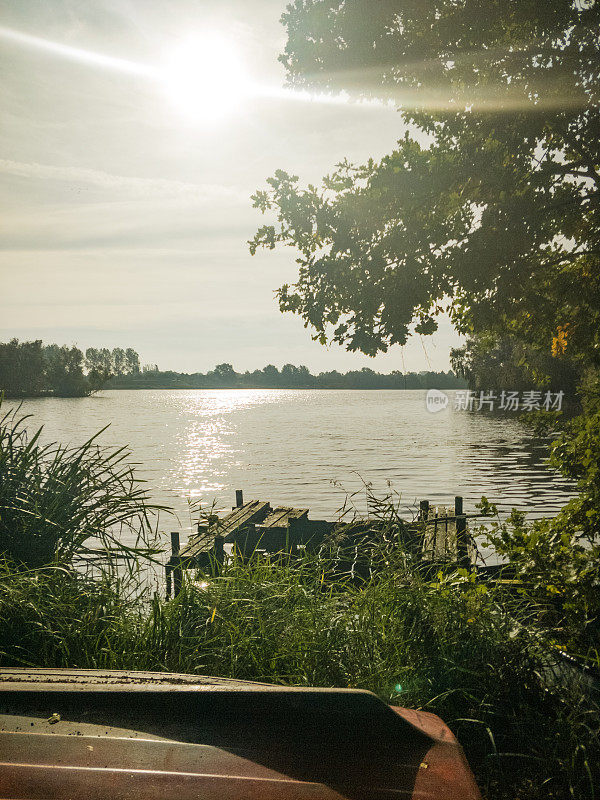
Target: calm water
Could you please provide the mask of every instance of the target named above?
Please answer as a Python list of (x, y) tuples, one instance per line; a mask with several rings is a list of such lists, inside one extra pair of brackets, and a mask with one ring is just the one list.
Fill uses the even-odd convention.
[[(344, 492), (359, 492), (353, 500), (362, 512), (366, 507), (362, 481), (370, 482), (377, 493), (385, 494), (389, 482), (408, 510), (423, 497), (435, 502), (452, 501), (455, 494), (463, 494), (468, 511), (483, 493), (505, 511), (515, 506), (541, 516), (557, 511), (570, 497), (569, 484), (543, 466), (548, 445), (531, 435), (512, 415), (492, 416), (448, 409), (433, 415), (425, 409), (425, 391), (150, 390), (146, 391), (113, 391), (82, 399), (40, 399), (23, 402), (23, 411), (34, 415), (31, 426), (45, 425), (44, 438), (78, 445), (110, 422), (100, 441), (109, 444), (128, 444), (143, 476), (148, 480), (154, 501), (174, 506), (182, 527), (191, 525), (189, 501), (216, 502), (220, 508), (233, 505), (235, 488), (243, 488), (246, 499), (266, 499), (273, 503), (310, 508), (312, 518), (333, 517), (344, 501)], [(179, 526), (165, 519), (165, 528)]]

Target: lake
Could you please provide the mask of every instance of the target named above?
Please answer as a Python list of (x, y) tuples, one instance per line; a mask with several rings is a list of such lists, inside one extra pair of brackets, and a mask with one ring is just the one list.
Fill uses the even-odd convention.
[[(235, 488), (243, 488), (246, 499), (264, 499), (276, 504), (310, 508), (311, 518), (334, 518), (347, 492), (356, 494), (353, 501), (360, 512), (367, 508), (363, 481), (371, 483), (376, 494), (386, 494), (389, 483), (410, 515), (419, 499), (428, 499), (434, 503), (452, 502), (455, 494), (464, 495), (467, 514), (483, 493), (505, 513), (515, 507), (539, 516), (554, 514), (571, 497), (571, 485), (544, 466), (548, 443), (534, 436), (510, 412), (490, 414), (454, 410), (452, 390), (447, 409), (434, 414), (426, 410), (425, 391), (257, 390), (177, 390), (107, 391), (88, 398), (26, 400), (22, 405), (23, 413), (32, 413), (31, 428), (44, 425), (43, 439), (78, 445), (104, 426), (111, 425), (99, 440), (107, 445), (129, 445), (141, 475), (148, 480), (153, 501), (173, 506), (184, 529), (191, 526), (189, 501), (216, 502), (219, 509), (233, 505)], [(179, 527), (173, 520), (164, 520), (165, 529)]]

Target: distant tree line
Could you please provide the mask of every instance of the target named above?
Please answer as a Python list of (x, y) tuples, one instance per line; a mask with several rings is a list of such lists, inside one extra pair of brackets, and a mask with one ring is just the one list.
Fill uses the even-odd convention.
[(275, 365), (268, 365), (262, 369), (251, 372), (237, 373), (231, 364), (224, 363), (205, 374), (197, 373), (192, 374), (145, 369), (141, 372), (121, 375), (112, 379), (106, 388), (113, 389), (183, 389), (216, 388), (274, 388), (297, 389), (394, 389), (463, 388), (467, 382), (452, 372), (433, 372), (405, 373), (394, 371), (388, 374), (378, 373), (367, 367), (345, 373), (331, 371), (313, 375), (306, 366), (285, 365), (279, 370)]
[(13, 339), (6, 343), (0, 343), (0, 391), (7, 397), (29, 397), (44, 396), (77, 397), (87, 396), (103, 387), (114, 376), (134, 375), (140, 371), (139, 355), (133, 350), (117, 348), (110, 350), (106, 348), (89, 348), (84, 352), (75, 346), (43, 345), (41, 340), (23, 342)]

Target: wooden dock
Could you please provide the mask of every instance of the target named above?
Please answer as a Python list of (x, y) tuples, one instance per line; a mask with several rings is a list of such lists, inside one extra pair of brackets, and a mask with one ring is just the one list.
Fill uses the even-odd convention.
[[(343, 522), (308, 519), (309, 509), (286, 507), (272, 507), (268, 501), (252, 500), (244, 503), (242, 490), (236, 490), (236, 506), (225, 516), (212, 515), (198, 525), (197, 531), (181, 550), (178, 531), (171, 534), (172, 553), (166, 567), (167, 595), (179, 593), (184, 569), (196, 569), (208, 574), (218, 574), (229, 551), (246, 560), (258, 555), (291, 557), (305, 551), (315, 552), (326, 546), (337, 564), (336, 572), (360, 579), (367, 579), (374, 569), (369, 558), (373, 532), (382, 527), (381, 521), (368, 519)], [(456, 497), (454, 507), (430, 505), (428, 500), (421, 501), (417, 518), (412, 522), (394, 523), (390, 546), (401, 542), (413, 550), (422, 563), (442, 563), (472, 568), (476, 555), (467, 528), (467, 518), (463, 511), (462, 497)]]

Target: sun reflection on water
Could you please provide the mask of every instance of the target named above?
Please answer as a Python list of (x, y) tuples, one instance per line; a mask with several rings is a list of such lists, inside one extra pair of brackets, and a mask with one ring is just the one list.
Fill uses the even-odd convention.
[(175, 436), (175, 458), (171, 459), (171, 468), (162, 483), (180, 496), (209, 503), (209, 497), (222, 492), (227, 486), (227, 479), (233, 470), (244, 468), (243, 440), (239, 434), (239, 421), (236, 414), (256, 406), (281, 401), (281, 393), (270, 390), (219, 390), (212, 392), (190, 392), (184, 397), (179, 396), (177, 406), (183, 425)]
[[(253, 390), (170, 390), (108, 391), (89, 398), (66, 399), (48, 398), (23, 402), (22, 412), (32, 414), (31, 429), (45, 425), (41, 440), (77, 445), (107, 426), (100, 441), (107, 446), (130, 445), (138, 476), (146, 480), (153, 502), (173, 507), (182, 528), (192, 530), (198, 505), (231, 508), (235, 489), (243, 488), (245, 498), (310, 509), (311, 518), (335, 518), (348, 490), (361, 514), (367, 510), (363, 481), (372, 482), (374, 491), (381, 497), (392, 488), (400, 493), (404, 511), (411, 516), (418, 499), (427, 498), (433, 503), (447, 503), (460, 493), (469, 509), (485, 494), (505, 514), (513, 507), (538, 515), (556, 512), (571, 496), (571, 486), (544, 466), (548, 446), (522, 427), (516, 419), (455, 412), (450, 408), (436, 416), (427, 412), (424, 391), (330, 391), (257, 389)], [(160, 526), (179, 524), (163, 515)]]

